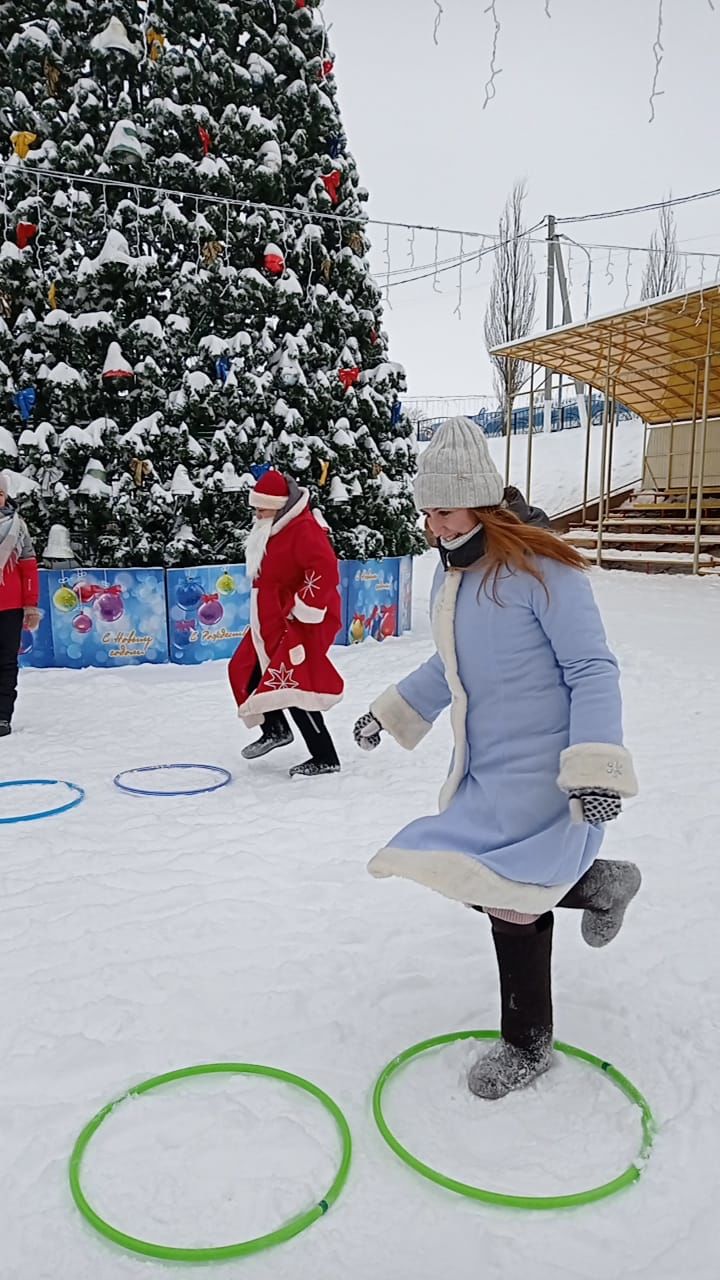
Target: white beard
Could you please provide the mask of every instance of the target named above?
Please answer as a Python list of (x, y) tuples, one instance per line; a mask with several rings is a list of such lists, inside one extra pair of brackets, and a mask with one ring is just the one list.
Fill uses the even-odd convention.
[(245, 551), (245, 562), (247, 575), (252, 583), (258, 576), (273, 527), (273, 518), (264, 519), (256, 519), (247, 540)]

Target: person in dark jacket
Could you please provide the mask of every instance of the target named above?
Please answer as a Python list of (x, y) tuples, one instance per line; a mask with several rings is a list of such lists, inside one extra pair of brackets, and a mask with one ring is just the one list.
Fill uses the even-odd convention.
[(41, 617), (38, 607), (38, 572), (35, 552), (26, 526), (9, 494), (10, 482), (7, 472), (0, 472), (0, 738), (11, 734), (11, 722), (16, 699), (18, 676), (18, 655), (23, 627), (32, 630), (37, 628)]
[(530, 506), (521, 491), (513, 486), (507, 486), (504, 491), (503, 506), (515, 514), (524, 524), (549, 529), (551, 525), (550, 519), (545, 511), (538, 507)]

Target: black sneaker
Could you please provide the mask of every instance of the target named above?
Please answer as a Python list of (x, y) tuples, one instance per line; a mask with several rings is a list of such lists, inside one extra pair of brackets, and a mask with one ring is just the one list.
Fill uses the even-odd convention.
[(260, 758), (279, 748), (290, 745), (294, 740), (292, 731), (288, 728), (282, 735), (268, 735), (264, 734), (255, 742), (243, 749), (241, 753), (243, 758), (250, 761)]
[(4, 737), (10, 735), (12, 731), (10, 722), (4, 719), (0, 719), (0, 737)]
[(320, 762), (311, 759), (290, 769), (289, 773), (290, 777), (311, 777), (338, 773), (342, 770), (339, 763), (332, 764)]

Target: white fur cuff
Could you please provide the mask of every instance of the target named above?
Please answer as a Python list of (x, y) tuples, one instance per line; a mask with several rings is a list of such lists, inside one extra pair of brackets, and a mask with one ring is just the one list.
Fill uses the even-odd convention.
[(421, 717), (399, 693), (395, 687), (391, 686), (372, 704), (370, 710), (382, 727), (386, 731), (406, 750), (412, 750), (418, 745), (433, 726)]
[(613, 791), (625, 798), (634, 797), (638, 792), (638, 785), (631, 756), (625, 748), (612, 744), (592, 743), (574, 745), (562, 752), (560, 758), (560, 771), (557, 781), (558, 788), (567, 793), (583, 788), (602, 788)]
[(292, 614), (297, 621), (307, 624), (319, 624), (324, 621), (327, 613), (327, 608), (317, 608), (307, 605), (298, 594), (296, 594), (292, 610)]

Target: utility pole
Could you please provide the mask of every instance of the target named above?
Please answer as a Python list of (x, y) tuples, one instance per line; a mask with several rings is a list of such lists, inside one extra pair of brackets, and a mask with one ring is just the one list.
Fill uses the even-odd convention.
[[(546, 330), (551, 330), (554, 326), (555, 256), (556, 234), (556, 224), (554, 215), (547, 215), (547, 265), (546, 288)], [(545, 433), (550, 433), (552, 428), (552, 371), (548, 369), (545, 376), (543, 428)]]
[[(572, 324), (571, 306), (569, 296), (561, 246), (557, 237), (554, 242), (554, 255), (558, 282), (562, 303), (562, 324)], [(581, 427), (586, 428), (588, 421), (588, 407), (585, 392), (585, 385), (582, 381), (574, 380), (580, 423)]]

